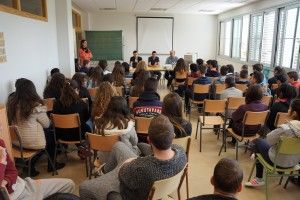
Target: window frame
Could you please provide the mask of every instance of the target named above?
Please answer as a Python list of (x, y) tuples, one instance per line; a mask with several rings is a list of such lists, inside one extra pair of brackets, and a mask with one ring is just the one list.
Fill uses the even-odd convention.
[[(231, 58), (232, 56), (232, 50), (233, 34), (232, 35), (233, 27), (233, 19), (229, 19), (225, 20), (219, 21), (219, 44), (218, 55), (228, 58)], [(220, 53), (221, 41), (221, 27), (222, 25), (220, 24), (224, 23), (224, 28), (225, 28), (224, 32), (224, 36), (223, 40), (225, 38), (226, 32), (226, 24), (227, 22), (231, 22), (231, 26), (230, 30), (231, 28), (230, 42), (230, 46), (229, 55), (225, 55), (225, 40), (224, 42), (224, 46), (223, 50), (224, 50), (223, 54)]]
[[(241, 59), (241, 52), (242, 38), (243, 22), (243, 16), (240, 16), (233, 18), (232, 27), (232, 40), (231, 44), (232, 42), (231, 47), (231, 58), (239, 60)], [(234, 36), (233, 31), (234, 33), (235, 25), (234, 27), (235, 20), (241, 20), (240, 31), (239, 30), (240, 34), (239, 49), (239, 55), (238, 57), (234, 57), (233, 54), (233, 48)]]
[[(220, 35), (221, 31), (219, 28), (219, 36), (218, 38), (219, 42), (218, 51), (217, 57), (229, 60), (243, 64), (253, 64), (261, 61), (262, 40), (263, 38), (264, 16), (265, 14), (275, 10), (275, 15), (273, 39), (272, 53), (269, 67), (272, 71), (277, 64), (277, 58), (279, 38), (279, 29), (280, 9), (284, 9), (286, 10), (295, 7), (299, 9), (297, 14), (293, 44), (292, 55), (291, 63), (289, 68), (284, 67), (287, 71), (292, 70), (300, 71), (300, 47), (299, 49), (298, 58), (298, 62), (295, 70), (292, 68), (292, 64), (294, 59), (296, 40), (297, 23), (300, 19), (300, 12), (299, 14), (300, 7), (298, 1), (293, 1), (291, 2), (285, 3), (267, 8), (262, 9), (254, 12), (250, 12), (231, 17), (217, 20), (219, 23), (238, 18), (242, 18), (242, 28), (243, 30), (244, 23), (243, 16), (248, 15), (250, 16), (248, 34), (247, 49), (246, 60), (241, 60), (241, 51), (240, 53), (240, 57), (238, 58), (230, 56), (221, 55), (219, 52), (220, 48)], [(260, 45), (259, 61), (250, 60), (250, 55), (249, 51), (250, 47), (251, 29), (252, 17), (262, 12), (262, 21)], [(280, 65), (282, 62), (282, 58), (278, 58), (280, 59)], [(279, 55), (282, 57), (282, 50)], [(233, 28), (231, 36), (233, 38)], [(231, 46), (231, 53), (232, 51), (232, 44)], [(283, 43), (281, 47), (283, 49)], [(286, 24), (284, 24), (285, 29)]]
[(42, 5), (41, 10), (42, 8), (42, 15), (38, 15), (27, 12), (22, 10), (21, 5), (21, 0), (12, 0), (12, 7), (7, 6), (0, 4), (0, 12), (4, 12), (12, 14), (19, 16), (25, 17), (33, 19), (47, 22), (48, 20), (48, 13), (47, 4), (47, 0), (40, 0)]

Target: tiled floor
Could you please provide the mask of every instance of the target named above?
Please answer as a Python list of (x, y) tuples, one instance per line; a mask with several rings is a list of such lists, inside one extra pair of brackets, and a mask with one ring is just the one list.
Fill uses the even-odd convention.
[[(202, 194), (213, 193), (213, 188), (210, 183), (210, 179), (215, 165), (221, 157), (235, 158), (235, 150), (232, 148), (228, 148), (227, 152), (223, 152), (220, 157), (217, 155), (221, 144), (221, 140), (217, 140), (217, 137), (210, 131), (204, 131), (203, 140), (202, 153), (199, 152), (199, 139), (194, 139), (196, 127), (196, 117), (197, 113), (195, 112), (192, 116), (191, 120), (193, 125), (192, 141), (190, 154), (189, 175), (190, 197), (196, 196)], [(76, 191), (78, 194), (78, 187), (81, 182), (86, 179), (85, 174), (85, 163), (79, 159), (75, 153), (70, 153), (69, 156), (66, 167), (59, 171), (59, 175), (54, 177), (63, 177), (72, 179), (76, 184)], [(287, 189), (283, 189), (283, 186), (278, 186), (279, 178), (270, 178), (269, 193), (270, 200), (300, 200), (300, 186), (296, 186), (291, 183), (288, 185)], [(239, 199), (244, 200), (249, 200), (253, 199), (257, 200), (261, 200), (265, 199), (265, 192), (264, 187), (252, 189), (244, 187), (242, 191), (238, 196)], [(244, 171), (244, 181), (248, 178), (253, 161), (250, 158), (249, 154), (246, 154), (241, 150), (239, 154), (239, 161)], [(38, 168), (41, 174), (38, 178), (52, 178), (51, 174), (46, 172), (46, 167), (45, 163), (41, 163)], [(160, 93), (162, 97), (169, 92), (165, 89), (160, 89)], [(182, 187), (182, 197), (186, 198), (185, 186)]]

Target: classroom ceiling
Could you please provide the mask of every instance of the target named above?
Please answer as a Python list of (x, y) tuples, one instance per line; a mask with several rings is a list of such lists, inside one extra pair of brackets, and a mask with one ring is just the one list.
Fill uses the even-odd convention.
[(219, 14), (228, 10), (242, 6), (260, 0), (71, 0), (76, 4), (85, 11), (90, 12), (119, 12), (142, 13), (173, 13), (210, 14)]

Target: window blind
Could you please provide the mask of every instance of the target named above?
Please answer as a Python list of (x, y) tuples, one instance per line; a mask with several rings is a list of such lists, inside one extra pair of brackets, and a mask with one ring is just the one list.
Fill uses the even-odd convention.
[(261, 53), (261, 57), (260, 62), (267, 65), (268, 66), (270, 66), (271, 62), (273, 45), (273, 41), (275, 25), (275, 11), (270, 11), (272, 12), (266, 13), (264, 15), (263, 34), (262, 39)]
[(246, 61), (247, 59), (248, 42), (249, 32), (249, 27), (250, 15), (245, 15), (244, 17), (243, 15), (242, 28), (242, 34), (241, 38), (242, 36), (241, 43), (241, 51), (240, 55), (241, 55), (240, 57), (242, 61)]
[(237, 19), (234, 19), (233, 29), (233, 33), (232, 50), (232, 57), (235, 58), (240, 58), (241, 36), (242, 20), (241, 18)]
[(250, 37), (249, 52), (249, 60), (258, 62), (260, 57), (260, 48), (262, 33), (262, 16), (261, 14), (259, 15), (255, 15), (251, 17)]

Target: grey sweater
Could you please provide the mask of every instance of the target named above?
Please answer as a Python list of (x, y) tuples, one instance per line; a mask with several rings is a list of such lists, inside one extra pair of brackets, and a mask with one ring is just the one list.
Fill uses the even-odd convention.
[[(270, 160), (274, 163), (275, 161), (275, 157), (277, 149), (277, 146), (281, 136), (288, 137), (295, 137), (300, 138), (300, 121), (296, 120), (292, 120), (292, 121), (282, 125), (278, 128), (274, 130), (267, 135), (267, 142), (272, 146), (269, 150), (269, 156)], [(278, 166), (286, 168), (294, 166), (300, 162), (300, 155), (285, 155), (279, 154), (276, 159), (276, 163)]]
[(187, 160), (185, 152), (182, 147), (173, 144), (172, 149), (176, 152), (173, 158), (169, 160), (164, 161), (156, 159), (154, 156), (147, 156), (142, 158), (140, 157), (133, 161), (123, 166), (122, 167), (119, 172), (120, 188), (120, 192), (123, 200), (138, 200), (147, 199), (151, 188), (153, 183), (157, 180), (165, 179), (173, 176), (180, 172), (186, 164)]

